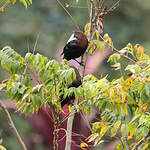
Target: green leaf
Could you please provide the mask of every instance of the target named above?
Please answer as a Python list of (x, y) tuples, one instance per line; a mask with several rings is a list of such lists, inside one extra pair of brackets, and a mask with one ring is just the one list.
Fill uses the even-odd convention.
[(113, 128), (111, 128), (111, 137), (113, 137), (117, 134), (117, 130), (118, 130), (121, 124), (121, 121), (119, 119), (113, 126)]
[(135, 65), (137, 64), (133, 65), (129, 65), (124, 69), (131, 72), (132, 73), (136, 74), (137, 72), (137, 74), (141, 72), (142, 70), (139, 65)]
[(92, 40), (89, 45), (88, 48), (89, 54), (92, 55), (95, 50), (97, 45), (97, 41), (96, 40)]
[(104, 42), (99, 42), (99, 44), (100, 50), (99, 48), (100, 55), (100, 57), (103, 53), (105, 46)]
[(120, 57), (121, 59), (120, 54), (115, 53), (111, 55), (110, 56), (107, 62), (112, 62), (117, 63), (120, 59)]
[(12, 1), (13, 6), (16, 2), (16, 0), (12, 0)]
[(14, 74), (20, 72), (22, 72), (25, 68), (24, 64), (25, 66), (25, 62), (23, 57), (22, 57), (10, 47), (7, 46), (3, 48), (0, 52), (0, 61), (2, 68)]
[(110, 36), (106, 33), (106, 35), (105, 33), (103, 37), (105, 42), (109, 44), (108, 45), (112, 48), (112, 51), (114, 49), (114, 45), (112, 40)]

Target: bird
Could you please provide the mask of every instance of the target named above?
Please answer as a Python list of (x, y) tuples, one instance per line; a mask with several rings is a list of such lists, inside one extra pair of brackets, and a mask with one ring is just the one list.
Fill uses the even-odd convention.
[[(65, 100), (64, 98), (63, 100), (63, 96), (62, 94), (61, 102), (61, 106), (63, 109), (64, 105), (68, 104), (69, 106), (70, 101), (73, 100), (74, 102), (75, 96), (74, 92), (71, 96), (66, 96)], [(78, 87), (82, 84), (81, 80), (73, 80), (72, 83), (67, 87), (69, 88), (73, 87), (77, 88)]]
[[(82, 83), (80, 74), (77, 68), (73, 66), (69, 66), (74, 69), (76, 76), (76, 80), (73, 80), (71, 84), (68, 85), (68, 89), (72, 87), (78, 88)], [(68, 104), (69, 106), (70, 101), (73, 100), (74, 102), (75, 96), (74, 92), (71, 96), (66, 96), (66, 98), (62, 98), (65, 96), (63, 95), (60, 96), (61, 107), (62, 107), (63, 109), (64, 105)]]
[(61, 55), (64, 55), (63, 58), (69, 61), (70, 60), (72, 59), (76, 61), (80, 64), (82, 64), (75, 59), (78, 58), (84, 54), (88, 46), (88, 40), (86, 36), (83, 32), (79, 31), (74, 31), (72, 35), (70, 37), (63, 49), (63, 53), (62, 51)]

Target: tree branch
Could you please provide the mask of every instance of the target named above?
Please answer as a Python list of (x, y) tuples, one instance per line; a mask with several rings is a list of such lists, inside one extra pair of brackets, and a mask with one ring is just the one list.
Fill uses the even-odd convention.
[(3, 111), (5, 114), (7, 118), (8, 123), (10, 127), (10, 128), (14, 134), (18, 141), (22, 149), (23, 150), (27, 150), (27, 149), (23, 141), (16, 128), (14, 124), (8, 111), (5, 106), (2, 102), (1, 100), (0, 103), (0, 107)]
[[(66, 143), (65, 150), (71, 150), (71, 142), (72, 132), (73, 122), (76, 110), (75, 112), (74, 108), (72, 111), (73, 115), (72, 116), (68, 118), (67, 122), (67, 126), (66, 139)], [(75, 102), (75, 106), (77, 103), (77, 99)]]
[(113, 47), (112, 46), (112, 45), (106, 42), (105, 41), (103, 37), (102, 37), (100, 33), (99, 36), (101, 39), (102, 40), (110, 47), (113, 49), (111, 50), (113, 50), (117, 53), (124, 57), (125, 58), (129, 60), (135, 64), (137, 64), (137, 62), (129, 57), (121, 53), (120, 52), (117, 48)]

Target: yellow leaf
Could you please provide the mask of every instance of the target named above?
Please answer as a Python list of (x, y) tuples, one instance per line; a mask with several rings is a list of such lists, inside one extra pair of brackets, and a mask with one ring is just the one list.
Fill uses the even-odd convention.
[(142, 107), (143, 111), (144, 113), (147, 109), (148, 104), (146, 102), (145, 105), (144, 103)]
[(143, 150), (148, 150), (149, 144), (150, 143), (145, 143), (147, 144), (144, 144)]
[(127, 83), (128, 88), (129, 87), (133, 85), (133, 79), (132, 78), (128, 78), (126, 81)]
[(109, 91), (109, 95), (112, 102), (114, 105), (114, 96), (115, 92), (113, 88), (110, 88)]
[(128, 115), (127, 105), (125, 104), (123, 104), (121, 105), (123, 110), (126, 116), (127, 115)]
[(83, 150), (86, 150), (84, 149), (88, 147), (88, 144), (84, 142), (81, 142), (80, 144), (80, 148)]
[(97, 124), (95, 127), (96, 131), (97, 130), (100, 128), (100, 124)]
[(109, 44), (108, 45), (112, 48), (112, 51), (114, 49), (114, 45), (112, 40), (110, 36), (106, 33), (103, 37), (105, 42)]
[(145, 56), (144, 55), (144, 47), (142, 45), (138, 44), (137, 43), (134, 47), (134, 49), (136, 53), (137, 58)]
[(0, 150), (6, 150), (6, 148), (1, 145), (0, 146)]
[(138, 111), (139, 112), (145, 112), (147, 110), (148, 104), (146, 103), (142, 104), (140, 104)]
[(4, 7), (2, 5), (0, 8), (0, 12), (4, 12)]
[(128, 51), (132, 51), (133, 49), (133, 47), (131, 43), (128, 43), (127, 45), (127, 49)]
[(121, 126), (121, 130), (122, 136), (125, 136), (126, 134), (126, 128), (125, 124), (122, 124)]
[(128, 136), (127, 140), (131, 140), (133, 138), (134, 134), (136, 131), (136, 126), (132, 126), (129, 133), (128, 132)]
[(87, 23), (84, 28), (84, 31), (87, 36), (90, 28), (90, 23)]
[(121, 99), (122, 102), (125, 103), (126, 103), (127, 99), (127, 95), (124, 94)]
[(20, 0), (20, 4), (21, 2), (27, 10), (27, 4), (26, 0)]
[(100, 134), (99, 133), (100, 138), (102, 138), (108, 129), (108, 126), (105, 124), (104, 124), (101, 129)]
[(71, 103), (70, 105), (69, 103), (68, 108), (69, 114), (71, 111)]
[(101, 122), (103, 122), (104, 124), (105, 120), (104, 117), (101, 116)]

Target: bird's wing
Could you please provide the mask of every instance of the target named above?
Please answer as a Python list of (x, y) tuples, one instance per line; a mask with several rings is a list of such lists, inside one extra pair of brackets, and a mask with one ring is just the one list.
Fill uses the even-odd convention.
[(66, 53), (69, 53), (67, 52), (78, 47), (76, 45), (76, 40), (74, 40), (66, 44), (64, 48), (62, 53), (59, 55), (61, 56)]

